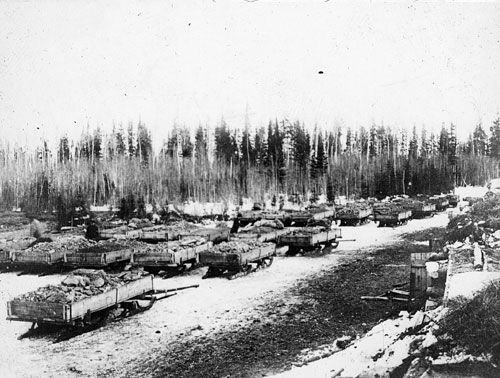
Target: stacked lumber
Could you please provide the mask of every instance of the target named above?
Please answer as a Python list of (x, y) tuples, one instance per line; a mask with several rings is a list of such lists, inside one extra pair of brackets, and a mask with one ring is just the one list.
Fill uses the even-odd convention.
[(249, 251), (264, 247), (267, 247), (275, 244), (271, 243), (261, 242), (254, 240), (248, 240), (242, 241), (237, 240), (233, 241), (224, 242), (214, 246), (209, 252), (222, 254), (231, 253), (245, 253)]
[(13, 301), (46, 302), (66, 304), (74, 303), (80, 300), (106, 292), (136, 280), (147, 274), (143, 272), (137, 271), (123, 272), (116, 275), (107, 274), (101, 270), (79, 269), (74, 271), (69, 275), (58, 285), (49, 285), (21, 295), (14, 298)]

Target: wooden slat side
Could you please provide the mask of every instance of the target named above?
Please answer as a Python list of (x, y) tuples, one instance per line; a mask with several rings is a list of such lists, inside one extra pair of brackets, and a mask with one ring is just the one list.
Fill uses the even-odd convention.
[(65, 317), (64, 304), (59, 303), (41, 302), (17, 301), (10, 301), (8, 304), (8, 318), (13, 318), (30, 320), (37, 319), (43, 319), (55, 321), (64, 321)]

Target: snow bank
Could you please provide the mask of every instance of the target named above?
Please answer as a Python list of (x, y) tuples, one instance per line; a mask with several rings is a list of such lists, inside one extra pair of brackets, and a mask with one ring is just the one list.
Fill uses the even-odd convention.
[[(417, 337), (422, 345), (428, 346), (437, 340), (427, 334), (423, 335), (400, 337), (408, 331), (424, 323), (425, 317), (423, 311), (411, 316), (404, 310), (397, 319), (386, 320), (376, 326), (362, 338), (358, 339), (347, 348), (331, 356), (300, 367), (295, 367), (290, 370), (274, 376), (275, 378), (329, 377), (334, 372), (340, 372), (339, 377), (355, 377), (369, 371), (370, 376), (385, 376), (401, 364), (409, 355)], [(427, 314), (429, 318), (438, 316), (439, 311)]]
[(500, 272), (493, 272), (473, 271), (471, 272), (458, 273), (448, 278), (450, 282), (446, 284), (449, 286), (447, 296), (447, 300), (454, 299), (461, 296), (471, 300), (475, 294), (489, 284), (491, 281), (500, 279)]
[(462, 199), (466, 197), (483, 197), (489, 189), (487, 187), (471, 186), (467, 186), (465, 187), (457, 187), (455, 190), (455, 194), (459, 194)]

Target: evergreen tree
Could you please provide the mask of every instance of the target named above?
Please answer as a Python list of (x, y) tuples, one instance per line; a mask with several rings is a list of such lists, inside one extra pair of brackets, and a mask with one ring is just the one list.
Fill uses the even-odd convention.
[(69, 144), (67, 135), (64, 135), (64, 136), (60, 138), (58, 152), (58, 159), (60, 163), (63, 163), (68, 161), (70, 157), (70, 155)]
[(102, 157), (102, 134), (100, 128), (98, 126), (94, 132), (92, 140), (92, 156), (93, 156), (95, 160), (100, 160)]
[(215, 127), (215, 151), (216, 157), (225, 161), (229, 163), (234, 157), (236, 152), (234, 147), (234, 143), (232, 139), (228, 128), (224, 120), (222, 120), (219, 126)]
[(439, 150), (442, 155), (448, 155), (449, 143), (449, 134), (443, 122), (440, 134), (439, 143)]
[(121, 124), (115, 135), (115, 140), (116, 146), (115, 150), (117, 154), (121, 156), (125, 155), (126, 149), (123, 126)]
[(240, 150), (241, 148), (242, 159), (243, 163), (247, 165), (254, 164), (255, 162), (255, 151), (252, 145), (250, 138), (250, 134), (247, 126), (245, 128), (243, 132)]
[(133, 124), (130, 122), (127, 129), (127, 144), (128, 156), (130, 157), (135, 156), (135, 154), (136, 148), (134, 135)]
[(265, 131), (264, 127), (260, 127), (256, 132), (254, 140), (255, 160), (256, 166), (260, 167), (264, 166), (267, 160), (267, 141), (265, 137)]
[(203, 161), (207, 159), (208, 157), (208, 142), (207, 142), (205, 130), (203, 129), (201, 125), (197, 128), (195, 135), (195, 151), (196, 159), (199, 161)]
[(311, 171), (311, 179), (315, 180), (322, 177), (326, 172), (327, 164), (327, 160), (324, 148), (323, 137), (321, 132), (317, 132), (316, 141), (316, 150), (314, 151), (314, 155), (312, 160)]
[(144, 123), (139, 122), (137, 130), (136, 156), (139, 157), (139, 162), (145, 164), (149, 164), (149, 158), (152, 154), (152, 141), (150, 133)]
[(372, 125), (369, 132), (369, 153), (370, 157), (374, 157), (378, 155), (379, 153), (379, 144), (377, 128), (375, 124), (372, 124)]
[(490, 128), (490, 135), (489, 142), (490, 148), (489, 152), (491, 156), (495, 158), (500, 159), (500, 116), (497, 116), (497, 117), (494, 121), (492, 126)]
[(483, 128), (480, 122), (475, 128), (472, 135), (473, 143), (473, 150), (476, 155), (478, 155), (483, 156), (487, 154), (488, 150), (488, 139), (486, 133)]

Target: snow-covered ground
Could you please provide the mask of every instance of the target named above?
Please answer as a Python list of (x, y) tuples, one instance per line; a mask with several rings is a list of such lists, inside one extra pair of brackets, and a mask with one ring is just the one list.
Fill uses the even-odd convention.
[[(171, 340), (209, 335), (220, 330), (236, 329), (260, 316), (259, 307), (271, 298), (281, 295), (299, 280), (335, 266), (341, 258), (356, 258), (356, 251), (373, 246), (380, 246), (399, 239), (400, 234), (437, 226), (445, 226), (448, 217), (444, 213), (431, 218), (413, 221), (400, 228), (379, 228), (373, 223), (357, 227), (346, 227), (342, 229), (344, 239), (356, 239), (356, 242), (344, 242), (332, 253), (314, 259), (303, 257), (278, 257), (271, 267), (235, 280), (218, 279), (200, 280), (206, 268), (193, 271), (189, 274), (165, 280), (155, 278), (155, 287), (160, 288), (172, 288), (199, 283), (199, 288), (186, 290), (175, 296), (156, 303), (151, 310), (116, 323), (109, 324), (99, 329), (56, 344), (47, 338), (16, 339), (30, 328), (28, 323), (9, 322), (0, 316), (0, 332), (3, 346), (0, 350), (0, 370), (2, 377), (69, 377), (126, 376), (127, 362), (139, 356), (145, 356), (153, 350), (158, 350)], [(0, 301), (3, 305), (14, 296), (47, 284), (56, 284), (64, 277), (56, 275), (42, 277), (27, 275), (18, 277), (15, 273), (0, 274)]]

